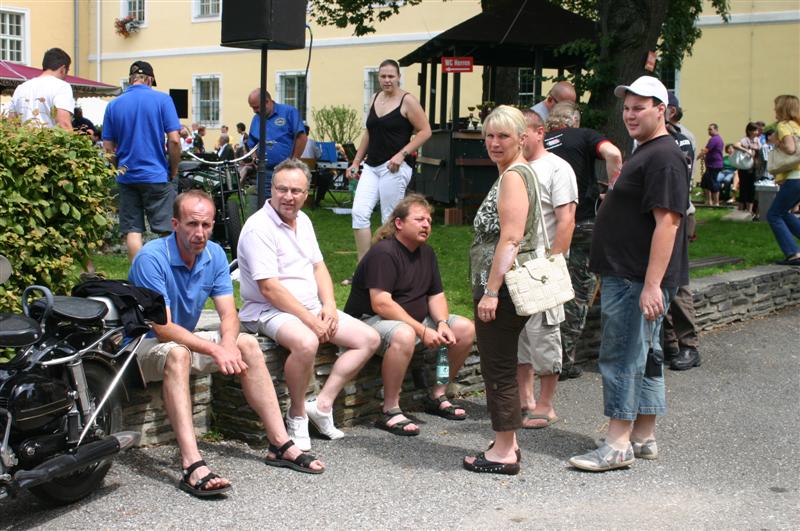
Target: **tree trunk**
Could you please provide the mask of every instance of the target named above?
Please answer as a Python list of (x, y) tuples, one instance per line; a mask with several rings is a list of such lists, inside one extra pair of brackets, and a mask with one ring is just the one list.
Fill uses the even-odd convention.
[(589, 104), (591, 108), (602, 110), (608, 113), (604, 129), (611, 141), (621, 148), (627, 156), (631, 151), (632, 143), (622, 120), (622, 101), (613, 95), (613, 90), (617, 85), (630, 83), (640, 76), (651, 73), (646, 71), (644, 67), (648, 52), (656, 49), (658, 39), (667, 14), (668, 0), (599, 0), (601, 42), (600, 57), (597, 73), (597, 83), (593, 88)]

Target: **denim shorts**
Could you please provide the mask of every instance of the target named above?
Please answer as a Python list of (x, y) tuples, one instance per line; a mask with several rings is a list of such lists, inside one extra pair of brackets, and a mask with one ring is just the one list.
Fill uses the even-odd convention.
[[(663, 370), (663, 350), (660, 337), (663, 315), (653, 321), (646, 320), (639, 306), (643, 283), (616, 277), (603, 276), (601, 287), (601, 314), (602, 336), (598, 362), (603, 382), (604, 414), (612, 419), (634, 421), (638, 415), (662, 415), (666, 413), (666, 403)], [(662, 289), (665, 311), (668, 307), (675, 290)]]

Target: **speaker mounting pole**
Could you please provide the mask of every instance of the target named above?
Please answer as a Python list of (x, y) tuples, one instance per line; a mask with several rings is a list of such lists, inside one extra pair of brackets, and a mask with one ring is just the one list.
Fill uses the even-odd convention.
[(259, 131), (258, 135), (259, 141), (257, 155), (258, 159), (257, 172), (258, 208), (262, 207), (267, 198), (267, 186), (271, 191), (271, 179), (267, 180), (266, 153), (266, 127), (267, 123), (266, 108), (268, 46), (264, 45), (261, 49), (260, 93), (259, 122)]

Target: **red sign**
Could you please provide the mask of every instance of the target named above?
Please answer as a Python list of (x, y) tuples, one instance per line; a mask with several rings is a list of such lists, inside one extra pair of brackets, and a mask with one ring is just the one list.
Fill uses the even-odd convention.
[(657, 58), (657, 54), (653, 51), (649, 51), (644, 68), (650, 72), (654, 72)]
[(473, 57), (442, 57), (442, 71), (445, 73), (464, 73), (473, 72)]

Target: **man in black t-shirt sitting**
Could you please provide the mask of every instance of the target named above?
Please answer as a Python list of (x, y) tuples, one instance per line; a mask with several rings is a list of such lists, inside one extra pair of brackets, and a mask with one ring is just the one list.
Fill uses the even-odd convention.
[(621, 174), (607, 194), (597, 214), (591, 249), (590, 269), (602, 276), (601, 303), (602, 334), (598, 364), (602, 377), (605, 415), (610, 418), (607, 433), (597, 450), (571, 458), (568, 463), (579, 469), (598, 472), (629, 466), (637, 459), (656, 459), (658, 455), (655, 437), (656, 416), (666, 414), (666, 405), (660, 328), (666, 310), (678, 287), (688, 283), (688, 259), (686, 230), (682, 219), (685, 215), (689, 197), (688, 168), (683, 154), (666, 129), (667, 89), (654, 77), (642, 76), (629, 86), (618, 86), (614, 92), (617, 97), (624, 98), (623, 120), (630, 136), (638, 142), (638, 147), (623, 167)]
[[(422, 195), (410, 194), (399, 203), (382, 227), (376, 232), (373, 245), (359, 263), (353, 278), (352, 289), (344, 310), (348, 314), (363, 319), (377, 330), (383, 342), (376, 353), (383, 356), (382, 373), (384, 387), (383, 418), (375, 425), (396, 435), (411, 436), (419, 434), (419, 428), (405, 416), (399, 406), (400, 393), (407, 368), (415, 352), (447, 346), (448, 350), (450, 380), (454, 379), (469, 353), (475, 338), (474, 323), (469, 319), (450, 314), (443, 289), (435, 253), (427, 243), (432, 227), (432, 208)], [(425, 408), (427, 412), (452, 420), (466, 419), (466, 411), (448, 400), (446, 394), (447, 384), (436, 384), (426, 398)]]
[(575, 103), (563, 102), (554, 106), (547, 121), (548, 131), (545, 136), (544, 143), (546, 149), (567, 161), (575, 173), (577, 179), (579, 200), (575, 215), (575, 228), (568, 255), (568, 268), (576, 297), (564, 305), (565, 319), (561, 324), (561, 338), (563, 349), (563, 364), (559, 380), (579, 377), (583, 371), (575, 364), (577, 344), (585, 326), (587, 313), (597, 285), (597, 278), (589, 269), (589, 257), (597, 202), (600, 196), (595, 164), (598, 159), (604, 160), (609, 180), (615, 179), (619, 174), (622, 164), (622, 155), (617, 147), (597, 131), (580, 127), (580, 114)]

